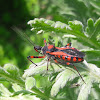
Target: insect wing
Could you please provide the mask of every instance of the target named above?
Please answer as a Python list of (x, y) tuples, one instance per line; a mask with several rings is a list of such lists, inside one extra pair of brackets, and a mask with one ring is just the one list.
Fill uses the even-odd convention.
[(83, 52), (79, 51), (78, 50), (74, 48), (75, 49), (68, 49), (60, 50), (63, 52), (69, 55), (76, 57), (84, 57), (85, 55)]

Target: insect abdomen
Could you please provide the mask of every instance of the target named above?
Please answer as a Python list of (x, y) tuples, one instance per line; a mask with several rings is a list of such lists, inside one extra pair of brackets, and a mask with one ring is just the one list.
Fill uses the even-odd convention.
[(81, 62), (83, 61), (83, 57), (76, 57), (66, 56), (65, 59), (66, 61), (75, 63), (80, 62)]
[(56, 59), (61, 59), (67, 62), (74, 62), (72, 63), (82, 62), (84, 60), (83, 57), (74, 57), (68, 56), (56, 55), (56, 57), (55, 55)]

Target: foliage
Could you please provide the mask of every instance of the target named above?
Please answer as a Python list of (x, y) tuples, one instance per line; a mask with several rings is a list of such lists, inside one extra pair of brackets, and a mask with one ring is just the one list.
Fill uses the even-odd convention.
[[(12, 31), (11, 27), (14, 26), (20, 27), (23, 31), (29, 35), (34, 42), (37, 40), (38, 40), (36, 44), (39, 45), (43, 45), (43, 43), (42, 41), (44, 37), (47, 37), (47, 35), (38, 35), (38, 36), (34, 33), (29, 31), (29, 29), (26, 24), (27, 21), (31, 19), (38, 18), (42, 17), (47, 19), (51, 19), (55, 21), (60, 21), (64, 23), (68, 23), (69, 20), (77, 20), (81, 21), (85, 26), (86, 24), (87, 19), (91, 17), (92, 18), (95, 20), (99, 17), (100, 13), (99, 14), (100, 10), (99, 7), (100, 3), (99, 0), (69, 0), (56, 0), (20, 0), (22, 1), (18, 0), (16, 3), (16, 0), (9, 0), (11, 1), (6, 1), (6, 3), (3, 1), (1, 1), (0, 5), (2, 9), (0, 10), (1, 14), (0, 34), (0, 52), (1, 50), (0, 57), (0, 65), (2, 65), (2, 66), (6, 63), (12, 63), (18, 66), (23, 70), (24, 69), (26, 69), (29, 64), (26, 59), (26, 56), (29, 55), (35, 55), (38, 53), (30, 53), (28, 52), (32, 52), (32, 48), (19, 38), (14, 31)], [(35, 62), (39, 62), (41, 60), (35, 60)], [(5, 8), (3, 7), (5, 4)], [(24, 62), (22, 65), (22, 61)], [(41, 40), (39, 39), (40, 37), (41, 39)], [(23, 50), (24, 48), (24, 52)]]
[[(80, 21), (74, 20), (76, 21), (69, 21), (68, 24), (63, 23), (59, 21), (56, 22), (49, 20), (41, 18), (40, 19), (36, 18), (33, 20), (31, 20), (27, 23), (30, 24), (32, 28), (31, 30), (37, 32), (37, 35), (46, 34), (50, 35), (54, 38), (49, 37), (49, 40), (53, 41), (54, 43), (55, 36), (57, 40), (56, 47), (58, 42), (62, 45), (67, 45), (62, 42), (65, 41), (69, 41), (69, 38), (72, 42), (73, 45), (76, 40), (79, 48), (80, 44), (85, 48), (81, 50), (86, 53), (85, 61), (83, 63), (75, 64), (84, 79), (86, 83), (85, 85), (83, 82), (78, 75), (77, 75), (75, 70), (70, 66), (64, 66), (56, 64), (52, 61), (49, 64), (49, 69), (47, 72), (47, 62), (45, 58), (41, 63), (37, 63), (38, 67), (35, 67), (35, 65), (31, 64), (29, 68), (26, 70), (22, 76), (21, 75), (18, 68), (15, 66), (10, 64), (6, 64), (3, 68), (1, 66), (0, 71), (1, 81), (7, 81), (11, 83), (13, 92), (11, 92), (1, 83), (0, 89), (1, 93), (1, 99), (3, 99), (7, 97), (9, 97), (9, 99), (14, 98), (16, 99), (21, 98), (27, 99), (32, 98), (39, 98), (47, 100), (51, 98), (51, 99), (56, 100), (65, 100), (66, 98), (73, 100), (73, 98), (77, 99), (78, 100), (87, 100), (98, 99), (100, 98), (98, 88), (99, 88), (100, 80), (100, 56), (100, 49), (99, 36), (100, 30), (99, 32), (100, 23), (100, 19), (97, 19), (95, 23), (92, 18), (88, 19), (86, 29)], [(40, 87), (36, 85), (37, 80), (36, 76), (38, 75), (41, 74), (44, 79), (43, 80), (45, 79), (45, 83), (41, 83)], [(71, 84), (75, 83), (80, 85), (77, 88), (77, 85), (73, 86), (76, 88), (71, 88)], [(97, 96), (93, 96), (94, 92), (98, 95)], [(95, 63), (94, 64), (93, 59), (97, 59)], [(5, 94), (4, 90), (5, 91), (7, 92)], [(41, 87), (43, 88), (38, 88)]]
[[(98, 0), (60, 0), (11, 0), (5, 2), (1, 0), (1, 8), (0, 12), (1, 14), (0, 19), (1, 17), (0, 32), (0, 65), (4, 67), (0, 67), (0, 100), (18, 100), (22, 99), (26, 100), (35, 99), (41, 99), (46, 100), (51, 99), (55, 100), (57, 99), (64, 100), (68, 99), (69, 100), (92, 100), (96, 99), (96, 100), (100, 99), (99, 93), (100, 91), (100, 37), (100, 33), (99, 29), (100, 25), (100, 18), (99, 20), (100, 12), (100, 1)], [(75, 70), (70, 66), (64, 66), (56, 64), (52, 61), (50, 62), (49, 67), (49, 71), (46, 69), (47, 63), (46, 59), (42, 61), (39, 59), (34, 59), (34, 62), (37, 63), (38, 67), (34, 67), (26, 58), (27, 56), (32, 55), (38, 55), (38, 53), (33, 52), (33, 47), (29, 45), (24, 41), (19, 38), (14, 31), (13, 32), (11, 26), (16, 26), (23, 30), (23, 32), (27, 34), (32, 40), (36, 45), (44, 46), (43, 41), (44, 37), (50, 44), (54, 44), (60, 47), (65, 45), (69, 42), (72, 42), (72, 46), (84, 52), (85, 52), (85, 62), (76, 64), (75, 65), (81, 74), (84, 79), (86, 83), (85, 85), (80, 78)], [(28, 26), (25, 24), (29, 20), (28, 24), (32, 26), (32, 31), (30, 31)], [(30, 66), (26, 71), (25, 69), (30, 65)], [(11, 62), (13, 64), (7, 64)], [(25, 71), (23, 75), (24, 69)], [(35, 19), (31, 20), (30, 19)]]

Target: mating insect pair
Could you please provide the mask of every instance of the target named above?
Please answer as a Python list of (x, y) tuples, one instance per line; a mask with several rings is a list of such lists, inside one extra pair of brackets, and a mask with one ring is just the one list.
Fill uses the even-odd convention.
[(32, 60), (29, 59), (32, 58), (45, 58), (46, 55), (47, 57), (47, 71), (48, 69), (48, 62), (51, 60), (49, 59), (53, 59), (56, 63), (67, 65), (71, 65), (74, 66), (75, 70), (76, 70), (83, 81), (85, 84), (85, 82), (77, 69), (73, 64), (74, 63), (78, 63), (83, 61), (84, 59), (82, 58), (86, 55), (82, 52), (81, 52), (75, 48), (71, 47), (71, 43), (69, 43), (64, 47), (56, 47), (53, 45), (48, 44), (47, 46), (47, 44), (45, 38), (44, 41), (45, 46), (44, 47), (38, 46), (34, 46), (34, 49), (38, 52), (40, 53), (40, 49), (41, 50), (41, 54), (42, 52), (43, 56), (29, 56), (27, 57), (28, 59), (29, 60), (34, 64), (37, 66)]

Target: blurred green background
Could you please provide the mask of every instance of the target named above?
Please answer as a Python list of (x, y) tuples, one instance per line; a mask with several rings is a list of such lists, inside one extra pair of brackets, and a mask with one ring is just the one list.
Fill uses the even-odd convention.
[[(66, 23), (70, 20), (78, 20), (82, 22), (85, 26), (87, 24), (86, 22), (88, 18), (93, 18), (94, 20), (100, 17), (100, 0), (5, 0), (7, 1), (2, 0), (0, 4), (0, 65), (2, 66), (7, 63), (11, 63), (19, 67), (22, 71), (26, 69), (32, 63), (27, 60), (27, 56), (32, 55), (38, 55), (38, 53), (34, 50), (32, 45), (30, 45), (26, 42), (21, 39), (12, 28), (14, 26), (18, 27), (19, 28), (30, 37), (35, 44), (43, 46), (43, 40), (44, 38), (48, 39), (48, 34), (42, 34), (38, 35), (34, 32), (31, 32), (30, 30), (30, 26), (28, 25), (27, 24), (28, 21), (35, 18), (43, 18), (50, 19), (56, 21), (60, 21)], [(34, 59), (34, 61), (35, 63), (40, 61), (40, 59)]]

